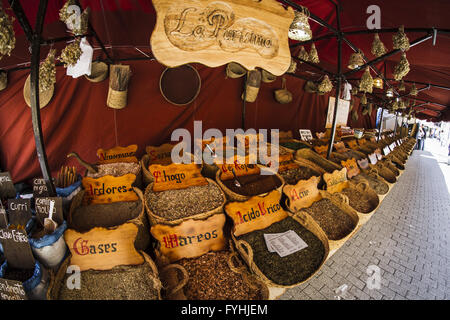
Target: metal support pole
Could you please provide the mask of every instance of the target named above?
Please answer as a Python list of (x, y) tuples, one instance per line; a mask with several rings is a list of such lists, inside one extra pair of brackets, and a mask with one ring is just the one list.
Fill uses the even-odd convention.
[(384, 114), (384, 110), (385, 109), (381, 108), (381, 113), (379, 125), (378, 130), (378, 137), (377, 141), (380, 141), (381, 138), (382, 126)]
[(396, 135), (397, 127), (398, 126), (397, 119), (397, 112), (395, 112), (395, 118), (394, 133), (394, 137)]

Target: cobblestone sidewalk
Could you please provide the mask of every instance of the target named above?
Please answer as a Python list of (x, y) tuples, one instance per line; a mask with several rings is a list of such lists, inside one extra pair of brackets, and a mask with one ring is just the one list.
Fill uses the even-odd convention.
[[(286, 291), (279, 299), (284, 300), (305, 300), (356, 299), (361, 300), (376, 299), (415, 300), (450, 299), (450, 199), (449, 190), (444, 178), (443, 170), (450, 170), (450, 166), (440, 165), (431, 152), (415, 150), (408, 160), (405, 171), (370, 220), (326, 262), (317, 275), (304, 284)], [(366, 270), (372, 265), (379, 267), (381, 278), (380, 289), (373, 289), (374, 282), (368, 280), (375, 276)]]

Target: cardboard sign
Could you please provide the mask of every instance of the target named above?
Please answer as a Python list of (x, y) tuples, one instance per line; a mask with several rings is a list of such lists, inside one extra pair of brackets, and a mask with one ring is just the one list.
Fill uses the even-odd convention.
[(371, 153), (373, 154), (369, 154), (368, 157), (371, 164), (374, 165), (376, 164), (378, 160), (377, 155), (376, 153)]
[(121, 162), (133, 162), (137, 163), (138, 161), (135, 155), (138, 148), (139, 147), (135, 144), (126, 147), (122, 147), (118, 146), (107, 150), (101, 149), (97, 149), (97, 155), (99, 159), (98, 163), (101, 164)]
[(385, 156), (389, 154), (391, 151), (389, 147), (390, 146), (387, 146), (383, 148), (383, 152)]
[(27, 222), (31, 219), (32, 215), (31, 210), (31, 199), (8, 199), (8, 207), (9, 223), (15, 226), (26, 226)]
[(360, 168), (364, 170), (367, 169), (368, 169), (369, 165), (369, 160), (367, 158), (363, 158), (365, 159), (357, 160), (357, 162)]
[(283, 188), (283, 192), (289, 199), (289, 208), (291, 212), (295, 212), (303, 208), (309, 207), (315, 202), (322, 198), (319, 191), (317, 187), (320, 177), (314, 176), (307, 180), (300, 180), (295, 186), (291, 185), (285, 185)]
[(346, 149), (344, 142), (338, 142), (333, 144), (334, 147), (338, 153), (343, 153), (347, 151), (347, 147)]
[(347, 142), (347, 143), (349, 147), (350, 148), (354, 150), (356, 150), (360, 147), (359, 146), (356, 141), (357, 140), (350, 140), (348, 141)]
[(221, 173), (220, 179), (224, 181), (227, 180), (234, 179), (233, 170), (237, 176), (242, 176), (254, 174), (260, 174), (260, 168), (255, 164), (250, 164), (249, 156), (244, 157), (238, 156), (234, 156), (234, 163), (230, 164), (230, 159), (227, 159), (225, 164), (218, 164), (219, 169)]
[(22, 282), (13, 280), (9, 280), (2, 278), (0, 278), (0, 300), (28, 300), (25, 290), (24, 290)]
[(322, 146), (314, 146), (314, 149), (320, 156), (325, 157), (327, 156), (328, 146), (324, 145)]
[(1, 172), (0, 175), (0, 199), (3, 198), (14, 198), (16, 195), (16, 191), (12, 180), (9, 172)]
[(70, 264), (79, 266), (81, 271), (90, 269), (97, 270), (109, 270), (118, 265), (136, 265), (144, 263), (144, 259), (136, 250), (134, 244), (138, 231), (138, 227), (132, 223), (125, 223), (114, 229), (108, 229), (97, 227), (90, 230), (84, 233), (79, 233), (72, 229), (67, 229), (64, 234), (65, 241), (71, 253), (71, 259)]
[(289, 215), (283, 210), (280, 204), (281, 194), (277, 189), (270, 192), (270, 193), (263, 197), (259, 196), (255, 196), (244, 202), (230, 202), (225, 205), (225, 210), (228, 216), (230, 216), (234, 223), (233, 231), (235, 236), (237, 236), (257, 230), (263, 229), (268, 227), (274, 223), (282, 220)]
[(305, 141), (309, 141), (313, 139), (313, 134), (312, 136), (311, 130), (307, 129), (299, 129), (299, 132), (301, 140)]
[(86, 204), (97, 204), (118, 202), (127, 201), (134, 201), (138, 200), (138, 195), (133, 191), (132, 185), (136, 179), (136, 175), (130, 173), (119, 177), (108, 175), (96, 179), (89, 177), (83, 177), (82, 182), (83, 188), (85, 189), (84, 202)]
[(217, 251), (222, 250), (226, 247), (226, 242), (223, 231), (226, 218), (224, 214), (216, 214), (205, 220), (195, 220), (191, 219), (183, 222), (179, 225), (173, 226), (158, 224), (151, 227), (151, 234), (159, 241), (161, 253), (165, 256), (172, 262), (185, 258), (191, 258), (200, 256), (210, 251)]
[[(341, 99), (338, 99), (338, 103), (336, 117), (336, 126), (338, 127), (347, 125), (348, 116), (350, 107), (350, 101), (345, 100)], [(325, 128), (327, 129), (332, 128), (332, 125), (334, 117), (334, 111), (336, 98), (331, 96), (329, 98), (327, 118), (326, 119), (326, 124)]]
[(294, 18), (294, 10), (290, 7), (285, 8), (274, 0), (266, 0), (258, 2), (251, 0), (205, 0), (201, 1), (197, 0), (174, 1), (170, 0), (152, 0), (157, 13), (156, 24), (150, 42), (154, 56), (161, 63), (169, 67), (174, 67), (195, 61), (210, 67), (216, 67), (233, 61), (239, 63), (249, 71), (259, 67), (277, 76), (284, 74), (290, 66), (291, 57), (289, 49), (288, 30)]
[(173, 163), (172, 162), (171, 156), (171, 152), (174, 147), (174, 145), (170, 144), (164, 144), (158, 147), (152, 146), (147, 146), (146, 148), (146, 152), (149, 156), (149, 163), (154, 164), (164, 164), (164, 165)]
[(376, 155), (378, 160), (381, 160), (382, 158), (381, 150), (382, 149), (378, 148), (377, 149), (376, 148), (374, 152)]
[(356, 160), (355, 158), (351, 158), (344, 161), (341, 161), (341, 165), (347, 169), (347, 178), (350, 179), (360, 173), (360, 170), (356, 162)]
[(50, 189), (45, 180), (46, 179), (40, 178), (37, 178), (33, 179), (33, 196), (34, 198), (39, 197), (46, 197), (50, 196), (49, 189)]
[(190, 164), (175, 164), (163, 165), (153, 164), (149, 166), (149, 170), (152, 174), (154, 178), (153, 191), (157, 192), (161, 191), (187, 188), (191, 186), (198, 186), (207, 185), (208, 181), (201, 174), (201, 166), (194, 163)]
[(25, 230), (12, 229), (8, 229), (2, 228), (0, 231), (0, 241), (3, 247), (5, 257), (8, 262), (8, 267), (12, 268), (25, 269), (35, 269), (35, 260)]
[(36, 215), (41, 223), (43, 224), (45, 218), (49, 218), (50, 201), (55, 201), (52, 218), (58, 225), (62, 224), (64, 220), (63, 215), (62, 198), (58, 197), (47, 197), (43, 198), (35, 198), (35, 207)]
[(0, 228), (7, 228), (8, 224), (8, 221), (6, 211), (5, 209), (0, 207)]
[(325, 182), (327, 186), (327, 191), (331, 193), (339, 192), (346, 187), (347, 187), (348, 183), (347, 176), (347, 168), (344, 167), (343, 169), (339, 170), (334, 170), (333, 173), (324, 173), (323, 176)]

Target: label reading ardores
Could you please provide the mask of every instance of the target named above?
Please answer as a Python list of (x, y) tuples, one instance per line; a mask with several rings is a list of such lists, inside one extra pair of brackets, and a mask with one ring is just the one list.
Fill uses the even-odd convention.
[(85, 190), (84, 203), (91, 204), (97, 204), (118, 202), (127, 201), (134, 201), (138, 200), (138, 196), (134, 191), (132, 185), (136, 179), (136, 175), (130, 173), (122, 176), (116, 177), (109, 175), (98, 178), (84, 177), (82, 180), (82, 185)]

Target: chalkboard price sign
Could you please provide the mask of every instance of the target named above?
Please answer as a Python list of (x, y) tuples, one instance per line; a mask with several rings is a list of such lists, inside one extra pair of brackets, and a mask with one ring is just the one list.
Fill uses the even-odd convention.
[(0, 278), (0, 300), (27, 300), (27, 296), (22, 283), (19, 281), (11, 280)]
[(31, 199), (8, 199), (9, 222), (11, 224), (16, 225), (25, 226), (32, 216), (31, 213)]
[(9, 172), (0, 172), (0, 198), (14, 198), (16, 194), (15, 188), (13, 183)]
[(12, 268), (23, 269), (34, 269), (35, 265), (35, 260), (29, 243), (27, 234), (24, 230), (12, 229), (8, 229), (2, 228), (0, 231), (0, 241), (3, 247), (4, 251), (4, 255), (8, 263), (8, 267)]
[(44, 219), (49, 217), (50, 201), (55, 201), (52, 219), (59, 225), (63, 223), (63, 217), (62, 198), (58, 197), (44, 197), (40, 198), (35, 198), (35, 204), (36, 214), (40, 222), (43, 223)]
[(46, 197), (50, 196), (49, 189), (46, 183), (45, 179), (41, 178), (36, 178), (34, 179), (33, 180), (33, 196), (34, 198), (39, 197)]

